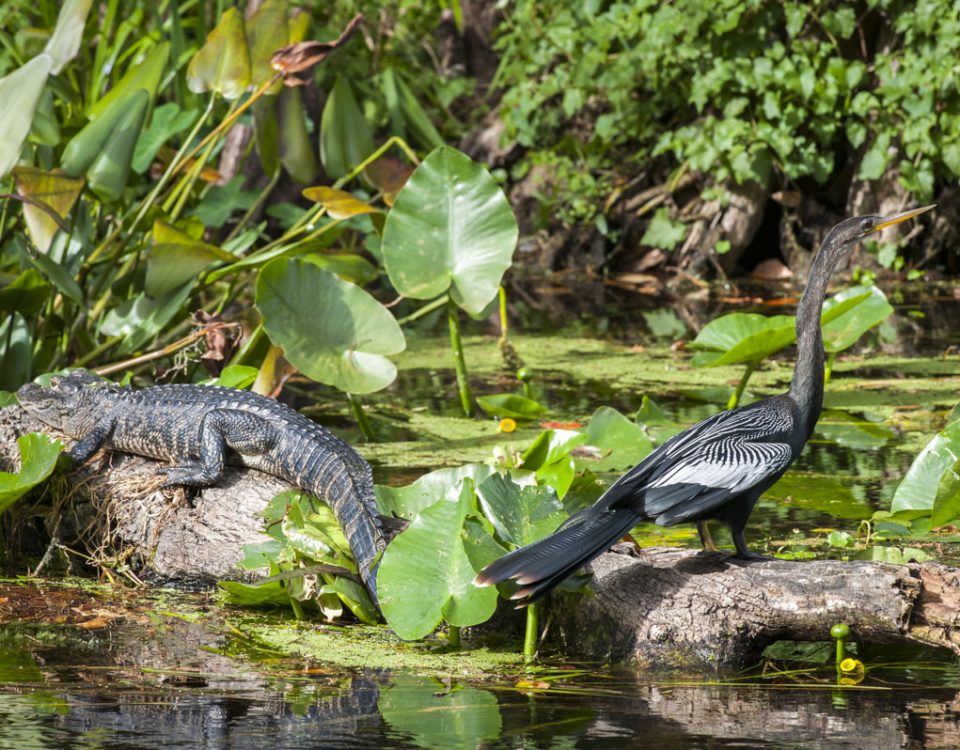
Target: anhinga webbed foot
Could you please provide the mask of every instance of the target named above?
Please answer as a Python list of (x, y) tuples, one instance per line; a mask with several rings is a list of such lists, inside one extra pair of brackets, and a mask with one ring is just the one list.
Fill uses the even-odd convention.
[(743, 534), (743, 529), (732, 528), (731, 530), (736, 552), (733, 556), (738, 559), (749, 561), (769, 561), (779, 559), (771, 556), (753, 552), (748, 549)]

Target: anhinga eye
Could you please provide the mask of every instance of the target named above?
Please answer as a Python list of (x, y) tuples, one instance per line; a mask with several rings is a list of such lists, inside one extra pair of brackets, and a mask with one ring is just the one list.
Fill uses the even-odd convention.
[(875, 219), (869, 217), (865, 217), (861, 222), (861, 232), (866, 233), (872, 232), (876, 224)]

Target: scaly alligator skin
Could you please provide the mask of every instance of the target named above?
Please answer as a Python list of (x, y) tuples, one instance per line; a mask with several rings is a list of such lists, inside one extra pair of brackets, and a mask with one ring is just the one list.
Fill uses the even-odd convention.
[(115, 385), (87, 373), (75, 372), (52, 380), (49, 388), (27, 383), (18, 390), (17, 397), (24, 410), (78, 441), (68, 453), (77, 462), (87, 461), (100, 447), (172, 462), (165, 484), (202, 487), (214, 484), (223, 476), (225, 462), (257, 469), (291, 482), (327, 503), (332, 509), (350, 545), (361, 576), (377, 605), (375, 560), (386, 545), (376, 509), (370, 465), (338, 437), (280, 402), (245, 391), (214, 386), (166, 385), (137, 390)]

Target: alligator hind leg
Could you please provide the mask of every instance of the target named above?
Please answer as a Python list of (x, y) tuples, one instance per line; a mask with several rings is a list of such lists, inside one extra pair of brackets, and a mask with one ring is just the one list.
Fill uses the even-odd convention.
[(167, 480), (163, 486), (173, 486), (180, 485), (202, 487), (214, 485), (223, 476), (227, 450), (231, 449), (243, 455), (258, 455), (271, 449), (275, 443), (267, 422), (254, 414), (237, 410), (221, 409), (208, 412), (202, 419), (200, 430), (200, 455), (198, 461), (187, 461), (167, 469)]

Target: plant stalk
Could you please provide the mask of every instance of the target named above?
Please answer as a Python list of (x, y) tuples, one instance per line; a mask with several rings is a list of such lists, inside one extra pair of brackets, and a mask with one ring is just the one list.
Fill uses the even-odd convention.
[(533, 662), (537, 652), (538, 638), (539, 602), (535, 602), (526, 607), (526, 626), (524, 644), (524, 663), (529, 664)]
[(469, 383), (469, 378), (464, 357), (460, 330), (458, 310), (456, 304), (451, 297), (448, 297), (448, 319), (459, 393), (462, 408), (466, 417), (472, 417), (474, 413), (473, 399)]
[(759, 362), (749, 362), (747, 367), (735, 391), (731, 396), (727, 404), (727, 409), (732, 409), (738, 406), (747, 383), (751, 376), (758, 366)]
[(357, 422), (366, 441), (371, 442), (376, 442), (376, 434), (363, 407), (362, 402), (352, 394), (348, 392), (347, 396)]
[(461, 648), (461, 632), (460, 626), (448, 625), (448, 644), (451, 650), (459, 651)]

